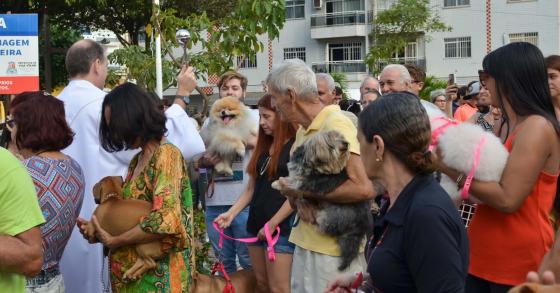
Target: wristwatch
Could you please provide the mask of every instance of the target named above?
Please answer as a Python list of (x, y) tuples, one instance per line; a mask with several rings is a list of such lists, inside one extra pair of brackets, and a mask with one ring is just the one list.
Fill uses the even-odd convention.
[(188, 95), (186, 96), (182, 96), (180, 97), (187, 105), (190, 104), (190, 99)]

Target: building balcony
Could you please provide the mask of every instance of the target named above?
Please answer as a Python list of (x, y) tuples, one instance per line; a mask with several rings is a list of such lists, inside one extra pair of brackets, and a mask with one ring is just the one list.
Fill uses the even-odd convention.
[(333, 72), (352, 73), (367, 73), (367, 67), (363, 60), (356, 60), (354, 61), (334, 61), (322, 63), (313, 63), (312, 68), (315, 73), (329, 73)]
[(389, 64), (411, 64), (416, 66), (426, 71), (426, 62), (425, 58), (411, 57), (404, 57), (402, 58), (390, 58), (388, 62), (384, 61), (381, 61), (377, 62), (377, 66), (379, 72), (380, 71), (384, 68), (383, 67)]
[(321, 39), (347, 37), (357, 37), (355, 36), (365, 37), (368, 33), (368, 24), (366, 11), (348, 11), (350, 12), (333, 13), (329, 13), (311, 16), (311, 37), (314, 39)]

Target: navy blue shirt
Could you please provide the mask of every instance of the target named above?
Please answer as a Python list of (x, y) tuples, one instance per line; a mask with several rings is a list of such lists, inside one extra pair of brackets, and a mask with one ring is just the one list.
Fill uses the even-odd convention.
[(382, 209), (380, 217), (375, 221), (374, 234), (368, 245), (366, 252), (366, 259), (368, 263), (368, 272), (371, 277), (375, 292), (428, 292), (432, 293), (441, 292), (464, 292), (465, 282), (468, 270), (468, 262), (469, 256), (467, 235), (456, 208), (449, 196), (441, 187), (431, 175), (417, 175), (403, 190), (392, 207), (388, 211), (386, 206)]

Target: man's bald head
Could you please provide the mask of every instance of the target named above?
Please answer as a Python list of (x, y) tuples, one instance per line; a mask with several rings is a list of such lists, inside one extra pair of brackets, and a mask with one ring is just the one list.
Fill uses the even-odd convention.
[(92, 65), (96, 60), (105, 61), (105, 51), (103, 47), (99, 44), (91, 40), (80, 40), (72, 45), (67, 52), (65, 61), (67, 70), (71, 78), (74, 78), (78, 76), (90, 74), (89, 73)]

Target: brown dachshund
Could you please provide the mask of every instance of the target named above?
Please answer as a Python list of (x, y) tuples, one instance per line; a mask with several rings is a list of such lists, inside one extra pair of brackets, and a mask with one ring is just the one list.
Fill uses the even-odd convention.
[[(93, 188), (93, 193), (95, 201), (99, 205), (93, 213), (97, 218), (101, 227), (113, 236), (122, 234), (138, 225), (141, 218), (148, 215), (152, 209), (152, 203), (143, 200), (129, 199), (123, 199), (122, 190), (123, 182), (121, 176), (108, 176), (99, 181)], [(156, 267), (155, 259), (162, 257), (162, 245), (160, 241), (153, 241), (153, 242), (142, 244), (136, 244), (135, 247), (138, 257), (134, 265), (123, 274), (123, 279), (136, 279), (145, 272)], [(94, 235), (95, 229), (92, 223), (88, 221), (86, 229), (87, 235)]]
[[(224, 288), (227, 284), (226, 280), (222, 277), (218, 276), (211, 276), (195, 273), (193, 279), (193, 283), (191, 287), (190, 293), (207, 293), (224, 292)], [(256, 285), (256, 279), (253, 270), (241, 270), (236, 272), (229, 274), (230, 279), (234, 288), (236, 293), (250, 293), (255, 291)]]

